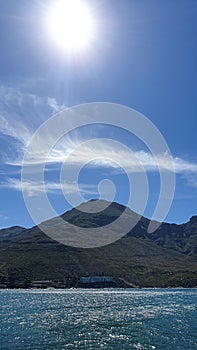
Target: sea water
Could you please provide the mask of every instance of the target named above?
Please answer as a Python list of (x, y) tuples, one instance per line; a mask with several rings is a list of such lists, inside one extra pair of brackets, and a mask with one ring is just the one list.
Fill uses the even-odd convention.
[(0, 349), (6, 350), (25, 349), (37, 350), (90, 349), (130, 349), (147, 350), (151, 349), (168, 350), (197, 350), (197, 289), (137, 289), (117, 290), (113, 289), (97, 290), (86, 290), (0, 290)]

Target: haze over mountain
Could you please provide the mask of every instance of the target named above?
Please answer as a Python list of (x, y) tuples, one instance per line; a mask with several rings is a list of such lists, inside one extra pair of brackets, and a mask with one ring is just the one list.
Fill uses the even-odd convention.
[[(59, 243), (46, 235), (36, 226), (30, 229), (15, 227), (0, 230), (0, 282), (10, 287), (29, 287), (34, 280), (50, 280), (58, 283), (62, 283), (67, 287), (77, 287), (81, 276), (108, 275), (113, 277), (115, 286), (146, 286), (158, 287), (177, 286), (192, 287), (197, 286), (197, 216), (193, 216), (187, 223), (180, 225), (164, 223), (152, 234), (147, 231), (150, 221), (143, 217), (139, 219), (139, 215), (129, 209), (115, 202), (110, 203), (98, 200), (85, 203), (61, 215), (61, 219), (78, 227), (80, 232), (80, 228), (98, 228), (97, 234), (101, 233), (107, 225), (113, 222), (118, 222), (115, 228), (118, 240), (105, 246), (92, 248), (73, 247), (69, 244), (73, 244), (72, 233), (68, 231), (64, 232), (68, 245)], [(125, 210), (127, 224), (138, 219), (137, 225), (121, 238), (121, 222), (116, 221)], [(63, 231), (57, 217), (42, 224), (45, 229), (50, 227), (50, 235), (56, 237)], [(98, 207), (106, 208), (100, 212), (95, 212)], [(114, 234), (109, 230), (109, 235)], [(81, 241), (83, 247), (83, 239)]]

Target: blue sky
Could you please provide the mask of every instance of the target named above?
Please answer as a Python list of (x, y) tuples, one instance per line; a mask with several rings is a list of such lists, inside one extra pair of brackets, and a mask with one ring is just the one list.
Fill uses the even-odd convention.
[[(176, 171), (176, 188), (174, 200), (166, 221), (180, 223), (185, 222), (193, 215), (197, 215), (197, 187), (196, 122), (197, 99), (196, 92), (197, 70), (197, 50), (196, 46), (197, 26), (197, 2), (190, 0), (159, 1), (109, 0), (90, 0), (89, 5), (96, 19), (97, 29), (94, 40), (87, 51), (70, 54), (62, 51), (51, 39), (46, 27), (46, 15), (55, 1), (35, 0), (31, 1), (19, 0), (0, 0), (0, 144), (1, 148), (0, 163), (0, 228), (14, 225), (29, 226), (34, 225), (24, 204), (20, 183), (22, 159), (28, 143), (39, 126), (57, 112), (74, 105), (92, 102), (111, 102), (128, 106), (140, 112), (150, 119), (163, 135), (173, 155)], [(56, 159), (49, 164), (45, 176), (46, 186), (49, 198), (58, 214), (64, 212), (70, 208), (61, 191), (59, 184), (60, 171), (64, 153), (78, 143), (93, 138), (97, 138), (97, 144), (94, 149), (86, 148), (86, 154), (98, 153), (101, 157), (109, 157), (113, 150), (103, 147), (101, 137), (116, 139), (132, 149), (142, 162), (148, 159), (146, 168), (150, 189), (148, 204), (144, 214), (150, 218), (156, 204), (159, 191), (159, 174), (153, 168), (153, 159), (143, 143), (134, 136), (112, 127), (87, 128), (75, 131), (65, 138)], [(116, 189), (115, 200), (127, 205), (129, 187), (127, 173), (118, 171), (110, 164), (92, 164), (84, 166), (79, 178), (81, 192), (86, 200), (98, 197), (97, 183), (107, 177), (114, 182)], [(32, 198), (39, 193), (39, 184), (27, 184), (27, 191)], [(125, 160), (125, 166), (128, 172), (129, 166)], [(83, 154), (79, 154), (79, 159), (84, 158)], [(68, 190), (75, 191), (74, 187)]]

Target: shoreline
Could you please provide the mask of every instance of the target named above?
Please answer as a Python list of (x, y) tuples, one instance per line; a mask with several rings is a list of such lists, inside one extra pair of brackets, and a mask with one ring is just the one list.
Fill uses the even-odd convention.
[(118, 287), (90, 288), (73, 287), (63, 288), (20, 288), (22, 287), (16, 288), (0, 288), (0, 292), (3, 291), (19, 290), (24, 291), (22, 290), (29, 291), (69, 291), (73, 290), (78, 291), (76, 290), (85, 291), (89, 290), (93, 291), (97, 291), (102, 290), (102, 291), (106, 290), (111, 291), (123, 290), (125, 291), (130, 290), (134, 291), (135, 290), (156, 290), (160, 289), (165, 290), (174, 289), (172, 290), (179, 289), (185, 290), (188, 289), (197, 289), (197, 286), (193, 287), (186, 287), (178, 286), (180, 287), (175, 287), (169, 286), (171, 287), (139, 287), (135, 288), (129, 287), (126, 288), (122, 287)]

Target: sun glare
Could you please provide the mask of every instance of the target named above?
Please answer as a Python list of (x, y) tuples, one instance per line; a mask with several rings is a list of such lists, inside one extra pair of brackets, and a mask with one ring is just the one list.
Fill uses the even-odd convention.
[(60, 47), (62, 49), (68, 51), (76, 51), (85, 49), (91, 42), (94, 35), (94, 24), (93, 15), (85, 2), (81, 0), (60, 0), (55, 2), (50, 11), (48, 19), (48, 23), (51, 37)]

